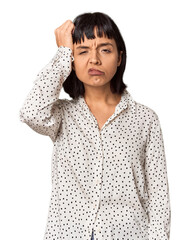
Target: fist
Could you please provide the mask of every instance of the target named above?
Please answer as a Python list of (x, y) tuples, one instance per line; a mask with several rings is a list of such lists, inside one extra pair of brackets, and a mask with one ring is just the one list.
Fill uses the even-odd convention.
[(72, 21), (70, 20), (68, 20), (65, 22), (59, 27), (54, 30), (55, 35), (56, 39), (56, 43), (59, 48), (61, 46), (68, 47), (73, 51), (73, 45), (72, 34), (74, 31), (75, 26), (74, 25)]

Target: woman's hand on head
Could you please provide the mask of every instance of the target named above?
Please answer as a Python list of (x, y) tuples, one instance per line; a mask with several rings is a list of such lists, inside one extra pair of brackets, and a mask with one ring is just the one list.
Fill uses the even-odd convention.
[(71, 20), (67, 20), (67, 21), (63, 23), (60, 27), (56, 28), (54, 32), (55, 33), (56, 41), (57, 46), (60, 47), (60, 46), (69, 47), (73, 52), (73, 43), (72, 34), (74, 30), (75, 27), (72, 21)]

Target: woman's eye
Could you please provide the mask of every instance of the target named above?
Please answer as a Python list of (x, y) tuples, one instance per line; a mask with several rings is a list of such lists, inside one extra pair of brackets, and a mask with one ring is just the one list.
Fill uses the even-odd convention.
[(112, 52), (108, 49), (104, 49), (101, 51), (108, 53)]
[(80, 52), (79, 55), (86, 53), (88, 52), (86, 51), (82, 51), (84, 52)]

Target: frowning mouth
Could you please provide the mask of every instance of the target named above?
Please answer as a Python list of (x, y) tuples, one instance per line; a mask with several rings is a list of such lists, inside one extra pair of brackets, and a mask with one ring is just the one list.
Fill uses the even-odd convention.
[(102, 75), (105, 73), (97, 69), (91, 68), (88, 70), (89, 75), (96, 76)]

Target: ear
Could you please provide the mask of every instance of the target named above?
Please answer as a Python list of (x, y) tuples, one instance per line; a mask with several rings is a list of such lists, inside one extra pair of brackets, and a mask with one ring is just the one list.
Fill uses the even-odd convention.
[(118, 57), (118, 62), (117, 66), (120, 66), (122, 59), (122, 57), (123, 51), (120, 51), (120, 53)]

